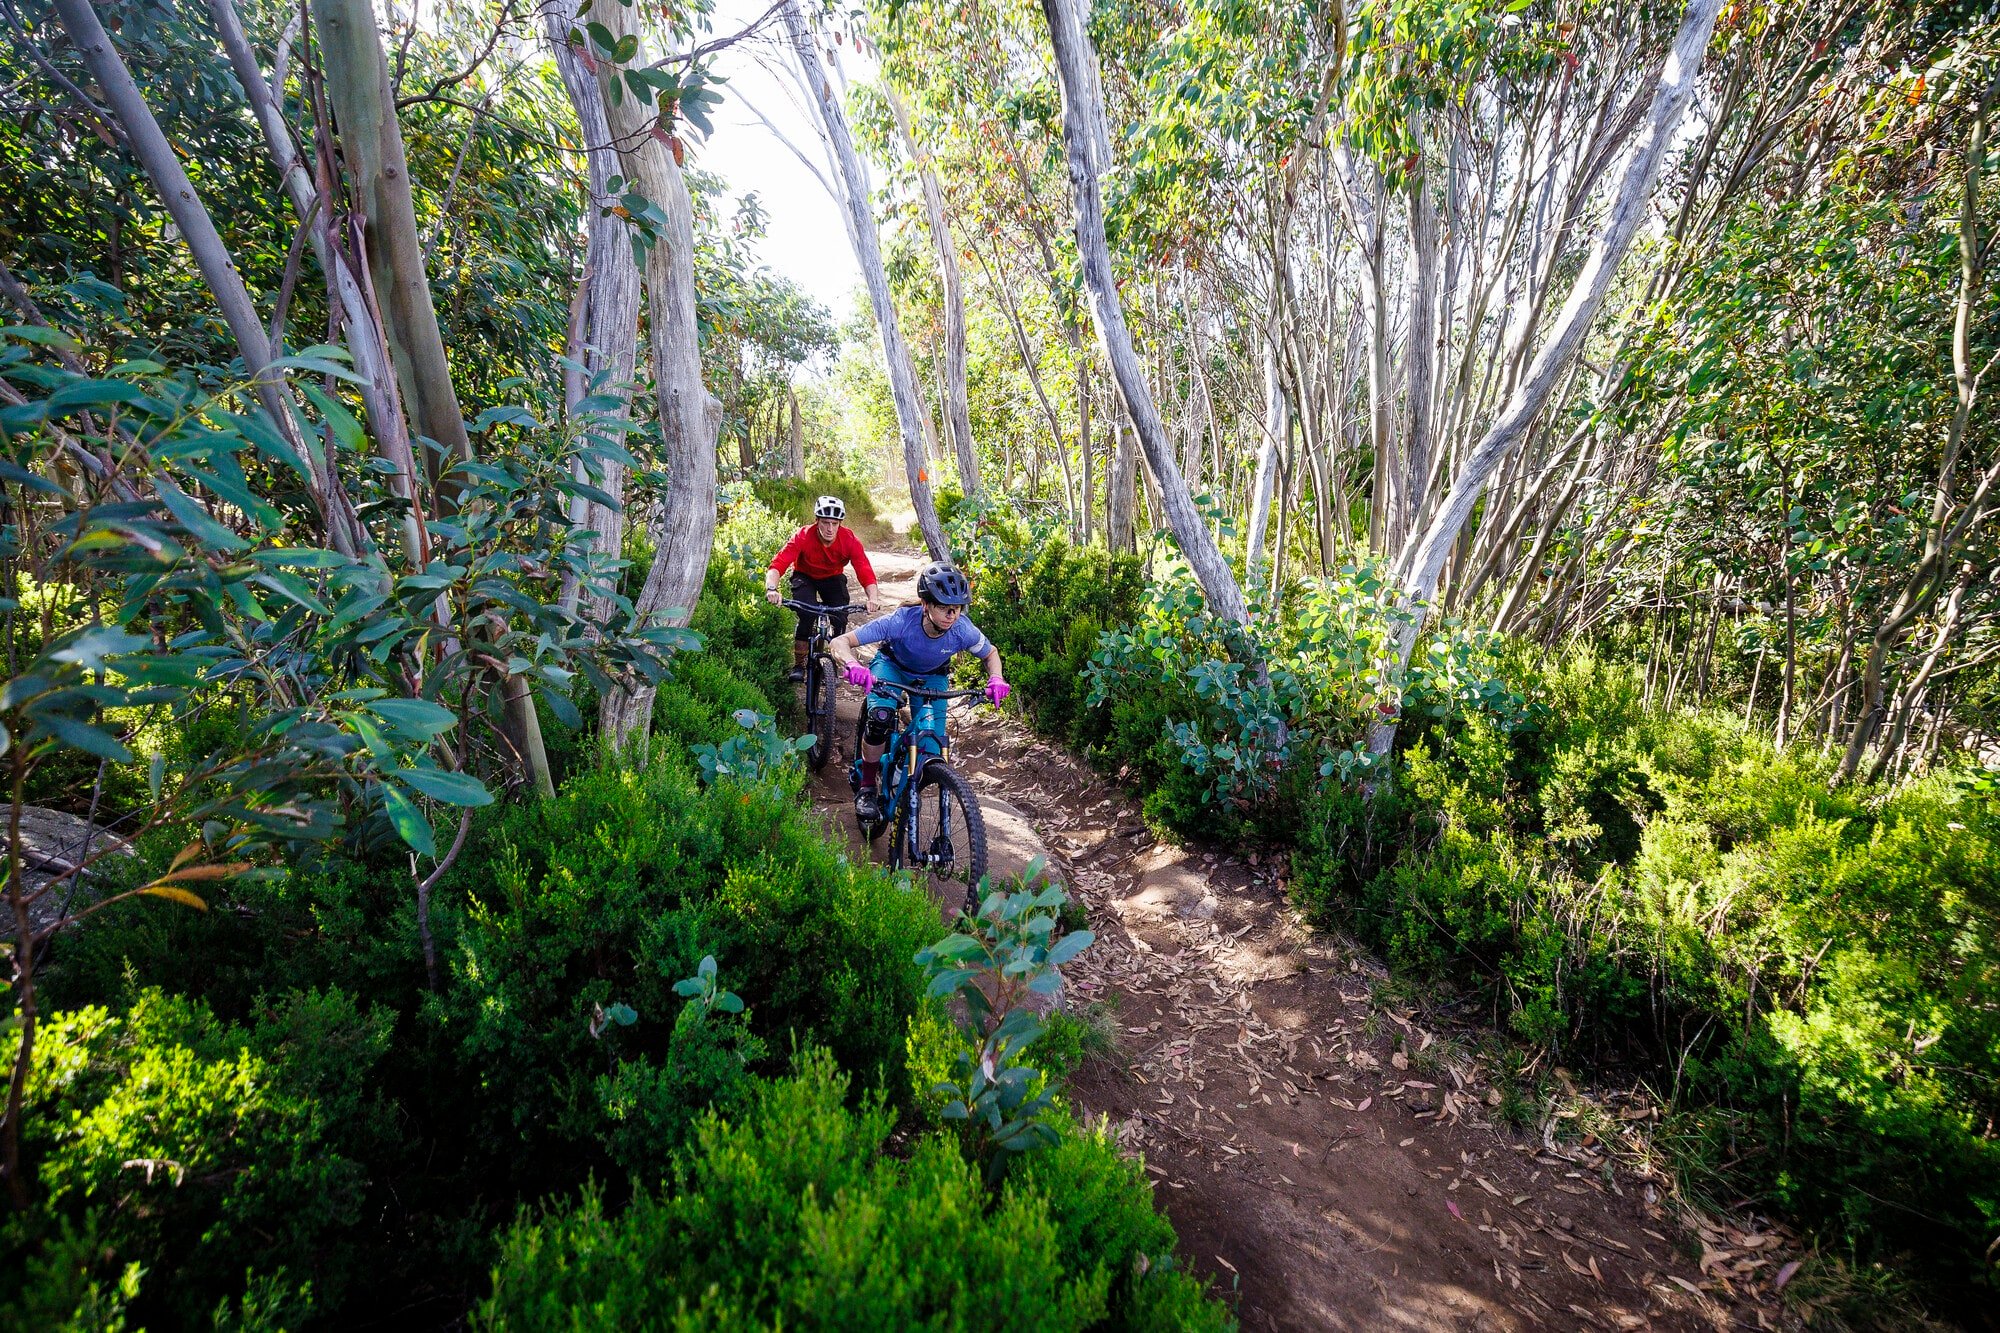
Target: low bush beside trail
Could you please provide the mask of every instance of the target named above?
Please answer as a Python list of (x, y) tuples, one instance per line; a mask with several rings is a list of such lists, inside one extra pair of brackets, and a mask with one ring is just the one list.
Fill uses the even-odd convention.
[(2000, 1284), (1991, 1242), (2000, 1229), (2000, 938), (2000, 816), (1989, 783), (1947, 769), (1899, 786), (1832, 785), (1832, 760), (1805, 748), (1780, 752), (1735, 714), (1649, 706), (1636, 670), (1582, 647), (1546, 657), (1445, 626), (1423, 642), (1397, 700), (1404, 726), (1391, 768), (1359, 764), (1354, 745), (1388, 693), (1368, 676), (1387, 615), (1361, 569), (1301, 594), (1248, 633), (1210, 621), (1167, 568), (1144, 598), (1118, 560), (1053, 542), (988, 557), (980, 567), (975, 615), (1009, 660), (1043, 663), (1019, 694), (1030, 722), (1136, 785), (1153, 822), (1180, 834), (1278, 844), (1289, 852), (1289, 891), (1317, 919), (1355, 931), (1408, 976), (1441, 981), (1519, 1039), (1609, 1077), (1646, 1079), (1668, 1106), (1667, 1134), (1690, 1186), (1720, 1204), (1752, 1199), (1795, 1216), (1852, 1263), (1894, 1262), (1945, 1306)]
[[(757, 596), (744, 562), (718, 557), (694, 617), (708, 651), (680, 654), (658, 692), (649, 757), (612, 762), (578, 742), (556, 797), (475, 810), (463, 855), (433, 890), (434, 985), (418, 942), (409, 859), (384, 846), (328, 843), (263, 872), (205, 883), (207, 911), (144, 901), (59, 937), (43, 981), (23, 1147), (34, 1206), (0, 1223), (0, 1327), (294, 1328), (479, 1318), (492, 1327), (890, 1327), (1223, 1328), (1227, 1314), (1172, 1264), (1173, 1230), (1154, 1212), (1146, 1176), (1099, 1131), (1052, 1110), (1055, 1143), (994, 1185), (959, 1140), (930, 1129), (906, 1065), (912, 1030), (940, 1022), (916, 956), (944, 933), (930, 898), (846, 854), (799, 799), (804, 777), (794, 759), (705, 781), (695, 751), (772, 730), (786, 696), (787, 619)], [(144, 842), (126, 875), (158, 874), (183, 840), (176, 829)]]

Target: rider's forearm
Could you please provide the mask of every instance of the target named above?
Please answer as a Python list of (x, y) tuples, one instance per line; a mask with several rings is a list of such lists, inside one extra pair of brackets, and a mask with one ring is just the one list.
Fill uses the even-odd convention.
[(984, 659), (988, 681), (995, 681), (1003, 679), (1002, 663), (997, 648), (989, 651)]
[(832, 640), (829, 645), (829, 651), (839, 664), (844, 667), (857, 660), (859, 646), (852, 632)]
[(775, 568), (767, 567), (765, 571), (764, 585), (767, 592), (778, 591), (780, 579), (780, 572)]

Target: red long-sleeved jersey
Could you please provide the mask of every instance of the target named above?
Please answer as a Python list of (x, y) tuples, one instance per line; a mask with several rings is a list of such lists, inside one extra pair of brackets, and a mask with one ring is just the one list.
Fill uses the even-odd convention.
[(844, 573), (847, 565), (851, 562), (856, 575), (864, 588), (876, 585), (877, 578), (861, 542), (851, 530), (842, 525), (832, 543), (822, 543), (817, 536), (816, 524), (808, 524), (797, 532), (770, 562), (769, 567), (783, 574), (796, 563), (799, 572), (811, 578), (828, 578)]

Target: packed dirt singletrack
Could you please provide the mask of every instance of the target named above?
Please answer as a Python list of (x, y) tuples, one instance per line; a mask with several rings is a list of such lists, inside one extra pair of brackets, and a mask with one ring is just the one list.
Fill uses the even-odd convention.
[[(983, 707), (952, 712), (950, 762), (971, 779), (985, 813), (994, 877), (1023, 873), (1036, 859), (1082, 903), (1098, 941), (1070, 966), (1064, 1004), (1079, 1011), (1096, 1005), (1117, 1034), (1115, 1055), (1085, 1063), (1070, 1086), (1078, 1110), (1107, 1120), (1128, 1152), (1140, 1156), (1180, 1237), (1182, 1258), (1229, 1299), (1245, 1330), (1727, 1329), (1785, 1327), (1775, 1295), (1790, 1239), (1775, 1228), (1722, 1221), (1674, 1204), (1668, 1180), (1549, 1134), (1507, 1129), (1490, 1119), (1495, 1093), (1465, 1041), (1378, 994), (1387, 970), (1350, 940), (1309, 928), (1285, 900), (1283, 865), (1225, 848), (1175, 847), (1156, 841), (1131, 794), (1005, 715)], [(846, 776), (860, 692), (841, 686), (837, 751), (807, 792), (857, 858), (880, 858), (858, 835)], [(873, 553), (886, 611), (913, 601), (920, 554), (884, 549)]]

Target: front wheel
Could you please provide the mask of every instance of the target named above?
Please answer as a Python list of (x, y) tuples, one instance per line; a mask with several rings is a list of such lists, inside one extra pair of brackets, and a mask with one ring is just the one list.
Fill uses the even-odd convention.
[(816, 772), (824, 767), (834, 749), (835, 704), (837, 679), (830, 659), (822, 655), (814, 655), (808, 659), (805, 678), (806, 722), (814, 741), (807, 754), (809, 767)]
[(941, 760), (926, 763), (907, 808), (899, 812), (889, 858), (892, 868), (907, 867), (947, 893), (955, 889), (966, 902), (976, 902), (980, 883), (987, 873), (987, 846), (983, 815), (967, 780)]

